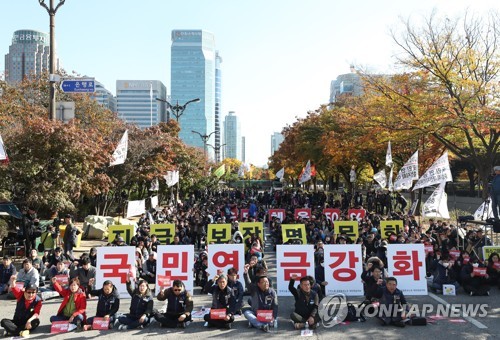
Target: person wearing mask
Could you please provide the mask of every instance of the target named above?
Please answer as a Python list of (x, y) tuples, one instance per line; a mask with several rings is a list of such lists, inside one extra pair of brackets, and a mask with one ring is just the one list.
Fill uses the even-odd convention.
[(294, 310), (291, 314), (290, 317), (294, 324), (295, 329), (301, 329), (307, 324), (310, 329), (315, 329), (320, 319), (318, 313), (319, 298), (317, 293), (311, 289), (311, 283), (308, 276), (300, 279), (300, 283), (298, 291), (295, 287), (295, 280), (297, 279), (297, 275), (293, 275), (290, 279), (288, 288), (295, 300), (295, 306)]
[(84, 328), (82, 328), (86, 320), (86, 307), (87, 303), (86, 299), (85, 292), (81, 289), (79, 279), (77, 278), (70, 279), (69, 286), (66, 290), (58, 283), (55, 277), (51, 281), (54, 289), (64, 298), (58, 310), (57, 315), (51, 316), (50, 321), (51, 323), (55, 321), (67, 321), (77, 326), (78, 332)]
[[(278, 309), (278, 301), (276, 292), (270, 287), (269, 281), (266, 276), (260, 276), (256, 284), (251, 282), (247, 272), (245, 269), (244, 277), (248, 290), (251, 296), (251, 309), (244, 312), (244, 316), (249, 322), (250, 326), (261, 329), (265, 332), (269, 332), (271, 324), (277, 327)], [(261, 315), (262, 311), (267, 311), (272, 311), (272, 319), (263, 318)]]
[(160, 323), (161, 327), (174, 328), (186, 328), (187, 324), (192, 321), (191, 316), (193, 308), (193, 300), (191, 294), (187, 292), (183, 283), (181, 280), (174, 280), (171, 288), (163, 289), (157, 296), (158, 301), (167, 301), (167, 309), (165, 313), (154, 312), (153, 317)]
[(28, 283), (22, 289), (14, 285), (12, 291), (17, 301), (13, 319), (2, 319), (0, 325), (4, 328), (6, 333), (4, 336), (10, 335), (15, 336), (27, 337), (39, 326), (40, 322), (39, 318), (42, 306), (42, 301), (37, 295), (37, 286)]
[(150, 290), (148, 284), (145, 280), (139, 280), (135, 288), (130, 279), (130, 275), (127, 275), (127, 284), (126, 282), (127, 291), (131, 297), (130, 308), (128, 313), (119, 317), (118, 320), (119, 325), (118, 329), (121, 330), (133, 329), (146, 327), (151, 322), (151, 315), (153, 311), (154, 300)]
[[(117, 318), (117, 314), (120, 306), (120, 296), (117, 288), (113, 284), (110, 280), (105, 280), (103, 284), (102, 288), (97, 290), (91, 290), (89, 295), (98, 297), (96, 315), (94, 316), (105, 320), (109, 322), (109, 328), (112, 328)], [(87, 325), (84, 326), (84, 330), (88, 330), (92, 329), (92, 325), (95, 317), (91, 317), (87, 321)]]
[[(209, 327), (213, 327), (231, 329), (231, 325), (234, 320), (235, 309), (236, 301), (233, 294), (233, 290), (227, 285), (228, 278), (223, 274), (219, 276), (217, 274), (212, 282), (212, 280), (206, 283), (205, 290), (206, 292), (212, 294), (212, 304), (211, 306), (212, 310), (217, 309), (221, 309), (225, 310), (225, 316), (221, 319), (216, 319), (212, 314), (205, 314), (204, 319)], [(215, 284), (211, 285), (213, 281)]]
[(450, 258), (448, 253), (443, 253), (440, 259), (435, 259), (432, 266), (434, 270), (434, 276), (433, 281), (431, 285), (431, 290), (433, 290), (440, 295), (443, 291), (443, 285), (446, 284), (454, 285), (457, 290), (459, 286), (459, 284), (456, 279), (455, 274), (451, 267)]
[(483, 264), (479, 262), (477, 256), (471, 256), (469, 262), (462, 267), (461, 274), (462, 285), (465, 292), (471, 296), (478, 296), (489, 295), (489, 288), (488, 281), (489, 277), (487, 273), (483, 276), (477, 272), (477, 268), (484, 268)]

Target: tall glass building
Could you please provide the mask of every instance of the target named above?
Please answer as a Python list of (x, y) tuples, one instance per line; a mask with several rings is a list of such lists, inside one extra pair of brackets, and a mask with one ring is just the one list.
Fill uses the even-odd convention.
[(216, 51), (215, 76), (215, 132), (215, 161), (220, 163), (221, 159), (221, 142), (223, 134), (221, 120), (222, 109), (221, 96), (222, 89), (221, 76), (221, 67), (222, 59), (218, 51)]
[[(7, 83), (12, 84), (21, 82), (25, 77), (41, 75), (44, 71), (49, 70), (50, 42), (49, 34), (33, 30), (24, 29), (15, 31), (13, 36), (12, 43), (9, 47), (9, 52), (5, 56), (5, 79)], [(56, 66), (58, 69), (58, 62), (56, 59)]]
[(284, 140), (284, 136), (280, 133), (278, 132), (274, 132), (271, 136), (271, 156), (277, 151), (280, 145)]
[(116, 110), (116, 99), (113, 95), (109, 90), (105, 88), (103, 84), (97, 81), (95, 81), (95, 93), (91, 94), (91, 97), (95, 99), (99, 104), (108, 109), (114, 112), (118, 112)]
[(241, 146), (242, 138), (241, 133), (240, 122), (234, 111), (230, 111), (226, 117), (224, 122), (225, 140), (225, 158), (233, 158), (237, 159), (241, 161), (242, 159), (242, 144)]
[(155, 100), (155, 98), (166, 100), (166, 87), (161, 81), (155, 80), (116, 80), (116, 99), (118, 116), (127, 122), (135, 124), (141, 128), (146, 128), (159, 123), (166, 121), (165, 108), (165, 103)]
[[(180, 106), (192, 99), (199, 98), (201, 102), (189, 104), (179, 120), (180, 128), (179, 136), (188, 145), (204, 148), (203, 142), (199, 135), (191, 131), (195, 131), (205, 136), (211, 135), (207, 143), (213, 145), (215, 140), (215, 89), (216, 85), (215, 68), (216, 59), (215, 50), (215, 40), (213, 34), (202, 30), (172, 30), (171, 61), (171, 98), (173, 106), (178, 102)], [(207, 149), (209, 159), (214, 159), (214, 151), (211, 147)]]

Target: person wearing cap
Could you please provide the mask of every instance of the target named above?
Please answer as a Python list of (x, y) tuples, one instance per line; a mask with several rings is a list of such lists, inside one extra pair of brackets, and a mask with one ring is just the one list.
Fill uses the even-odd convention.
[[(205, 286), (205, 292), (212, 294), (212, 302), (211, 309), (221, 309), (225, 310), (225, 317), (222, 319), (215, 319), (210, 313), (203, 316), (209, 327), (213, 327), (231, 329), (231, 325), (234, 320), (236, 301), (232, 289), (227, 284), (228, 279), (226, 275), (223, 274), (215, 276), (213, 281), (211, 279)], [(212, 285), (212, 282), (216, 283)]]
[[(89, 294), (98, 298), (96, 314), (95, 317), (102, 318), (107, 321), (109, 321), (109, 328), (112, 328), (117, 316), (118, 311), (120, 306), (120, 296), (118, 290), (110, 280), (104, 281), (101, 289), (93, 290), (90, 291)], [(92, 328), (94, 317), (89, 317), (87, 320), (87, 325), (84, 326), (83, 330), (88, 330)]]
[(7, 294), (9, 288), (9, 284), (11, 277), (16, 275), (17, 273), (16, 267), (12, 264), (11, 258), (9, 255), (5, 255), (2, 260), (2, 264), (0, 264), (0, 295)]
[(73, 259), (73, 248), (76, 247), (78, 234), (79, 235), (82, 231), (72, 223), (72, 216), (70, 214), (65, 215), (64, 223), (66, 224), (66, 228), (64, 234), (63, 241), (64, 253), (71, 259)]
[(40, 323), (39, 316), (41, 311), (42, 303), (41, 298), (37, 296), (37, 286), (32, 284), (27, 283), (23, 288), (19, 288), (14, 284), (12, 287), (12, 291), (17, 301), (13, 319), (2, 319), (0, 324), (5, 330), (7, 334), (3, 334), (6, 335), (18, 336), (26, 337), (38, 327)]
[(156, 275), (156, 267), (157, 265), (156, 254), (155, 252), (151, 252), (147, 260), (143, 262), (142, 267), (142, 274), (139, 276), (150, 284), (154, 284), (155, 283)]
[(161, 327), (174, 328), (178, 327), (184, 329), (191, 320), (191, 315), (193, 308), (193, 300), (191, 295), (185, 288), (184, 283), (180, 280), (174, 280), (171, 287), (160, 291), (160, 292), (157, 296), (158, 301), (167, 301), (167, 308), (165, 313), (161, 313), (156, 310), (153, 314), (154, 318), (160, 323)]
[(491, 199), (492, 206), (493, 216), (496, 221), (500, 221), (499, 217), (500, 203), (500, 166), (495, 166), (494, 169), (495, 176), (492, 181), (491, 184)]

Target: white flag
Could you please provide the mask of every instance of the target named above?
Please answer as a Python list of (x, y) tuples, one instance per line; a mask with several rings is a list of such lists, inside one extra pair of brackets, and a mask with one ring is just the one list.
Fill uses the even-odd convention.
[(373, 176), (373, 178), (381, 187), (383, 190), (386, 186), (387, 182), (387, 177), (384, 169), (383, 169), (377, 173)]
[(391, 166), (390, 169), (389, 177), (388, 182), (388, 189), (391, 193), (394, 189), (393, 180), (393, 166)]
[(307, 164), (300, 177), (299, 178), (299, 184), (306, 182), (311, 179), (311, 169), (310, 160), (308, 160)]
[(413, 180), (418, 180), (418, 149), (399, 171), (394, 184), (394, 189), (395, 191), (406, 189), (410, 189), (413, 182)]
[(158, 178), (154, 178), (151, 183), (151, 187), (150, 187), (149, 191), (158, 191), (159, 189), (159, 183)]
[(427, 200), (423, 207), (423, 217), (433, 217), (449, 219), (450, 217), (447, 204), (447, 195), (444, 190), (445, 189), (446, 181), (442, 181)]
[(388, 146), (386, 154), (386, 166), (391, 167), (392, 167), (393, 163), (392, 158), (391, 143), (389, 140), (388, 145)]
[(5, 160), (9, 159), (8, 158), (4, 145), (1, 135), (0, 137), (0, 161)]
[[(474, 220), (480, 221), (488, 219), (493, 217), (493, 213), (491, 201), (491, 197), (488, 197), (487, 201), (483, 202), (474, 214)], [(486, 207), (487, 204), (487, 211), (485, 211)], [(490, 203), (485, 203), (488, 202)]]
[(414, 187), (413, 190), (438, 184), (444, 181), (444, 182), (453, 181), (452, 176), (448, 159), (448, 155), (447, 150), (424, 174), (417, 182)]
[(275, 175), (278, 179), (282, 180), (283, 179), (285, 170), (284, 167), (280, 169)]
[(170, 187), (178, 183), (179, 181), (179, 171), (177, 170), (173, 170), (175, 171), (168, 171), (164, 178), (168, 187)]
[(127, 157), (128, 143), (128, 130), (126, 130), (123, 135), (116, 149), (113, 154), (113, 159), (110, 164), (110, 166), (122, 164), (124, 163)]

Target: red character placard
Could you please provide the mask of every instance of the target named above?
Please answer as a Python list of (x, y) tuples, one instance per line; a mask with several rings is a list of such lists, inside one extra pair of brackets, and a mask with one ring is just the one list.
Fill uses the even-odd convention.
[(388, 270), (390, 275), (398, 279), (398, 288), (408, 295), (427, 295), (427, 282), (425, 278), (425, 251), (424, 244), (389, 244), (387, 248)]
[(331, 220), (331, 222), (339, 220), (341, 212), (340, 209), (327, 208), (323, 210), (323, 213), (330, 222)]
[(472, 269), (475, 276), (484, 277), (485, 277), (487, 273), (487, 269), (484, 267), (476, 267)]
[(284, 219), (286, 214), (284, 209), (269, 209), (269, 218), (270, 220), (274, 217), (278, 218), (282, 223)]
[(339, 294), (343, 294), (347, 296), (356, 296), (363, 295), (363, 284), (361, 279), (361, 275), (363, 270), (362, 257), (362, 249), (360, 244), (343, 245), (324, 245), (324, 260), (325, 280), (329, 283), (326, 287), (326, 292), (328, 295)]
[(238, 269), (239, 274), (238, 279), (245, 288), (245, 284), (243, 276), (243, 271), (245, 263), (245, 259), (244, 244), (210, 244), (208, 247), (208, 268), (209, 278), (212, 278), (220, 272), (227, 274), (228, 269), (233, 268)]
[(249, 209), (241, 209), (240, 212), (240, 217), (242, 221), (246, 219), (247, 219), (249, 213)]
[(355, 220), (359, 221), (365, 217), (366, 215), (366, 210), (362, 209), (348, 209), (348, 214), (349, 220)]
[(101, 317), (95, 317), (93, 318), (92, 329), (95, 330), (109, 330), (109, 319), (107, 320)]
[(257, 314), (256, 316), (258, 321), (266, 323), (272, 322), (274, 318), (273, 315), (273, 310), (257, 310)]
[(299, 217), (303, 219), (310, 219), (311, 215), (311, 209), (309, 208), (296, 208), (294, 214), (295, 219), (296, 221)]
[[(301, 278), (309, 275), (314, 277), (314, 249), (312, 245), (278, 245), (276, 254), (277, 262), (277, 274), (278, 296), (292, 296), (288, 288), (288, 284), (291, 277), (295, 275), (299, 278)], [(299, 280), (297, 278), (296, 285), (299, 285)]]
[(126, 288), (127, 275), (134, 276), (129, 274), (130, 270), (135, 274), (136, 267), (130, 265), (135, 263), (135, 247), (126, 246), (124, 247), (97, 247), (96, 287), (101, 287), (105, 280), (111, 280), (116, 287), (121, 297), (129, 297)]
[[(192, 272), (194, 264), (194, 245), (161, 245), (157, 247), (157, 268), (156, 287), (163, 287), (159, 280), (162, 277), (168, 277), (171, 283), (175, 280), (180, 280), (184, 283), (186, 290), (192, 293), (193, 291), (193, 274)], [(155, 293), (159, 293), (158, 288)]]

